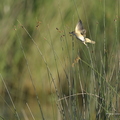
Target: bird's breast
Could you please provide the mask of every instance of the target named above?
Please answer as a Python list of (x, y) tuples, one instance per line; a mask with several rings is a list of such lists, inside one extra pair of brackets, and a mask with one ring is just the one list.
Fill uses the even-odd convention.
[(76, 37), (82, 41), (86, 41), (85, 40), (84, 36), (80, 34), (76, 34)]

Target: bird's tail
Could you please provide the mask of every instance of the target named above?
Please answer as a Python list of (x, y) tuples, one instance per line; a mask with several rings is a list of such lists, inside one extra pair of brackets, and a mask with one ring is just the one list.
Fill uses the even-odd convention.
[(93, 41), (87, 38), (85, 38), (86, 41), (84, 42), (89, 43), (95, 44), (95, 41)]

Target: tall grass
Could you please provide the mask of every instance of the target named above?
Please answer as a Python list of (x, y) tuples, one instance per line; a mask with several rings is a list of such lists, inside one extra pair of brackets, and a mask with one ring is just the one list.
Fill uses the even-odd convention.
[[(7, 29), (13, 29), (7, 33), (9, 33), (7, 38), (1, 37), (5, 39), (1, 43), (1, 60), (1, 71), (1, 93), (0, 106), (1, 104), (0, 115), (1, 119), (13, 119), (38, 120), (36, 119), (45, 120), (84, 120), (96, 120), (119, 119), (120, 114), (119, 103), (119, 97), (120, 61), (119, 46), (120, 48), (119, 37), (120, 39), (119, 30), (119, 0), (115, 2), (106, 0), (100, 1), (88, 1), (84, 0), (78, 1), (75, 0), (71, 1), (55, 1), (51, 0), (51, 3), (45, 1), (39, 2), (31, 1), (28, 5), (27, 1), (23, 3), (16, 2), (11, 6), (22, 5), (23, 12), (20, 13), (21, 7), (15, 8), (20, 14), (16, 20), (16, 15), (11, 14), (12, 25), (8, 25)], [(78, 19), (82, 19), (84, 27), (87, 31), (87, 37), (97, 42), (95, 45), (87, 44), (87, 47), (73, 36), (69, 36), (69, 32), (73, 31), (78, 20)], [(6, 32), (5, 28), (3, 26), (3, 32)], [(8, 17), (6, 14), (6, 20)], [(12, 11), (14, 14), (14, 9)]]

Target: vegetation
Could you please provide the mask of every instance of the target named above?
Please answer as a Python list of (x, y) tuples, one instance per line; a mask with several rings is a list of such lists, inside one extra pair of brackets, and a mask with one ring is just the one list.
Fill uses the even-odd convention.
[[(103, 0), (92, 1), (94, 0), (62, 0), (58, 1), (54, 0), (29, 0), (22, 1), (2, 0), (0, 7), (0, 17), (1, 21), (0, 38), (1, 38), (0, 45), (0, 78), (1, 76), (0, 85), (0, 118), (4, 120), (10, 119), (12, 120), (16, 119), (21, 120), (38, 120), (36, 119), (45, 120), (84, 120), (82, 119), (89, 120), (107, 120), (120, 119), (120, 112), (119, 103), (120, 97), (119, 93), (120, 65), (120, 21), (119, 23), (120, 15), (120, 0), (113, 1)], [(79, 19), (83, 21), (84, 28), (87, 30), (87, 37), (96, 42), (95, 45), (88, 44), (86, 47), (81, 41), (77, 40), (74, 36), (70, 36), (69, 32), (73, 31)]]

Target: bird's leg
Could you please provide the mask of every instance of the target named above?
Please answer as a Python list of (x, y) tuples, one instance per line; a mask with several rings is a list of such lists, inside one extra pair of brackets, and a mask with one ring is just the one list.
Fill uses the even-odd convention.
[(86, 41), (82, 42), (87, 46), (88, 45), (84, 42)]

